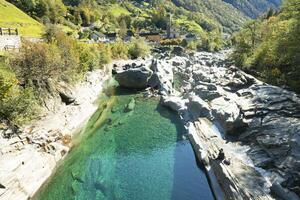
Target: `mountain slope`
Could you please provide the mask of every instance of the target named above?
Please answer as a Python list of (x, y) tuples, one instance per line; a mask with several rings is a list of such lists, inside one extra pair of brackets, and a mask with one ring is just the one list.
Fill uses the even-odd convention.
[(172, 0), (175, 5), (179, 6), (191, 11), (198, 12), (202, 13), (214, 19), (219, 22), (222, 26), (224, 32), (228, 32), (230, 33), (239, 29), (249, 18), (237, 9), (235, 8), (231, 5), (222, 1), (223, 0)]
[(4, 0), (0, 0), (0, 27), (7, 28), (18, 28), (22, 36), (39, 37), (43, 33), (43, 29), (44, 29), (43, 25), (38, 22), (13, 5), (9, 3)]
[(222, 0), (225, 2), (230, 4), (234, 7), (242, 12), (242, 13), (251, 18), (256, 18), (260, 16), (262, 14), (267, 11), (271, 8), (275, 9), (275, 10), (279, 8), (282, 2), (282, 0)]

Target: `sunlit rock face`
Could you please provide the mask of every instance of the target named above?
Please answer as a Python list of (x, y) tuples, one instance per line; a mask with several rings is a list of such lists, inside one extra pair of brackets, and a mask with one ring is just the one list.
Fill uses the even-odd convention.
[(180, 78), (180, 87), (175, 89), (181, 93), (175, 98), (163, 98), (167, 101), (164, 104), (176, 110), (190, 110), (188, 118), (191, 120), (200, 117), (208, 117), (213, 121), (218, 123), (223, 131), (234, 136), (235, 139), (242, 142), (250, 147), (247, 153), (250, 157), (256, 166), (269, 170), (270, 174), (270, 180), (278, 183), (283, 186), (300, 195), (299, 181), (300, 177), (299, 171), (300, 165), (300, 99), (298, 95), (293, 92), (274, 86), (264, 83), (232, 66), (230, 62), (226, 59), (226, 52), (214, 53), (199, 52), (181, 57), (175, 56), (166, 60), (173, 64), (174, 82), (177, 82)]

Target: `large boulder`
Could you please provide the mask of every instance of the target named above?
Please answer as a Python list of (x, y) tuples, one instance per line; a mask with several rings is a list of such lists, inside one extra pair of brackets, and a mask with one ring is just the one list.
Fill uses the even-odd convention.
[(186, 100), (184, 100), (180, 97), (172, 96), (162, 96), (161, 100), (161, 104), (171, 109), (172, 110), (179, 112), (180, 111), (186, 109), (186, 104), (185, 106)]
[(151, 69), (153, 72), (153, 74), (150, 80), (149, 79), (149, 84), (151, 87), (159, 89), (160, 93), (163, 95), (168, 95), (172, 93), (173, 83), (173, 67), (170, 63), (163, 60), (154, 60), (152, 64)]
[(199, 97), (195, 95), (190, 95), (189, 98), (188, 107), (189, 113), (194, 117), (192, 118), (196, 119), (200, 117), (204, 117), (211, 118), (211, 111), (209, 106), (208, 103), (203, 100)]
[(148, 81), (152, 75), (153, 73), (149, 68), (145, 66), (142, 66), (138, 68), (130, 68), (125, 70), (119, 71), (117, 71), (114, 77), (119, 84), (120, 86), (130, 88), (143, 89), (147, 87), (148, 85)]
[(245, 126), (245, 124), (243, 121), (243, 117), (239, 107), (234, 101), (225, 97), (220, 97), (211, 101), (210, 104), (212, 109), (212, 113), (213, 115), (223, 127), (226, 132), (231, 132)]
[(203, 81), (203, 83), (198, 85), (193, 88), (193, 90), (197, 96), (198, 96), (203, 99), (208, 100), (210, 101), (214, 99), (222, 96), (218, 91), (217, 86), (213, 84), (209, 83), (204, 83)]
[(184, 48), (180, 46), (175, 46), (177, 47), (174, 47), (171, 53), (178, 56), (183, 56), (184, 52)]

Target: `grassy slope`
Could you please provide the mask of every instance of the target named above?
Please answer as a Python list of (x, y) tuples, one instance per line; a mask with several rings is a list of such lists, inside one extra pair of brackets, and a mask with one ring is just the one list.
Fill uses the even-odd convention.
[(118, 4), (113, 4), (109, 6), (108, 7), (107, 5), (108, 9), (113, 16), (118, 17), (122, 14), (127, 15), (131, 14), (130, 13), (129, 11), (128, 13), (128, 10), (122, 7)]
[(13, 5), (9, 3), (4, 0), (0, 0), (0, 27), (9, 28), (18, 28), (22, 36), (36, 37), (40, 37), (43, 32), (44, 26), (23, 12)]

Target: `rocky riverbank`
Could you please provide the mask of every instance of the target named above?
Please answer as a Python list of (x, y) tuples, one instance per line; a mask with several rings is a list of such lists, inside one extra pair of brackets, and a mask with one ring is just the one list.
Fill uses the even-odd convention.
[(103, 70), (98, 70), (88, 73), (83, 81), (75, 86), (71, 87), (61, 82), (54, 85), (52, 84), (50, 96), (44, 103), (45, 112), (43, 117), (30, 125), (18, 130), (18, 134), (14, 134), (14, 130), (4, 127), (0, 128), (0, 200), (22, 200), (30, 199), (40, 187), (50, 176), (58, 163), (68, 152), (71, 146), (72, 137), (81, 126), (85, 123), (98, 107), (95, 101), (102, 90), (104, 81), (110, 77), (111, 66), (109, 65)]
[[(226, 58), (228, 52), (212, 53), (203, 52), (191, 53), (186, 53), (178, 48), (175, 52), (160, 52), (156, 57), (129, 63), (121, 66), (115, 66), (114, 72), (121, 86), (141, 89), (150, 86), (155, 89), (162, 97), (161, 103), (178, 112), (189, 131), (192, 142), (196, 153), (204, 165), (211, 180), (217, 199), (299, 199), (300, 191), (299, 184), (300, 176), (299, 172), (300, 166), (300, 138), (299, 134), (300, 126), (300, 98), (294, 93), (262, 82), (231, 65)], [(229, 160), (230, 164), (215, 160), (220, 148), (224, 149), (226, 159)], [(145, 95), (153, 95), (153, 89), (147, 89)], [(139, 83), (138, 87), (135, 86), (135, 81)], [(129, 86), (128, 80), (132, 81)], [(218, 187), (222, 189), (221, 193)]]

